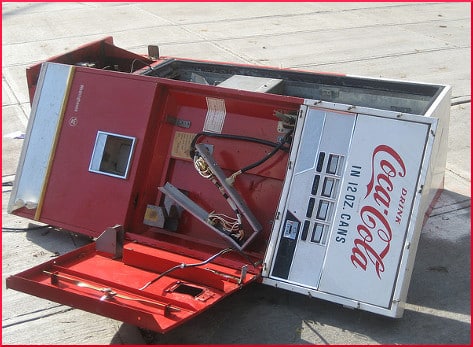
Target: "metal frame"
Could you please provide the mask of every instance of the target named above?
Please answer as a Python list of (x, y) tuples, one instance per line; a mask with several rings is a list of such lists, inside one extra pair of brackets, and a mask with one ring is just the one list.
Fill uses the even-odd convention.
[[(334, 110), (342, 112), (350, 112), (355, 114), (363, 114), (390, 119), (402, 119), (403, 121), (424, 123), (430, 126), (429, 133), (425, 143), (425, 148), (418, 178), (417, 187), (423, 187), (415, 194), (406, 233), (403, 250), (399, 261), (399, 265), (393, 290), (391, 305), (387, 308), (336, 295), (316, 289), (288, 280), (283, 280), (271, 277), (271, 270), (276, 251), (278, 246), (281, 226), (286, 204), (282, 197), (276, 215), (276, 219), (270, 241), (265, 256), (262, 275), (263, 283), (318, 298), (338, 303), (348, 307), (360, 309), (387, 316), (398, 318), (402, 316), (417, 246), (418, 239), (421, 231), (425, 208), (420, 208), (427, 202), (431, 203), (428, 194), (430, 188), (427, 181), (429, 170), (435, 160), (432, 154), (435, 142), (441, 140), (436, 138), (438, 119), (426, 116), (409, 114), (401, 114), (397, 112), (381, 110), (342, 104), (329, 103), (318, 100), (305, 100), (301, 110), (298, 122), (303, 123), (305, 114), (307, 114), (309, 107), (317, 107), (329, 111)], [(281, 197), (287, 196), (289, 191), (295, 169), (293, 164), (289, 166)], [(300, 150), (300, 142), (296, 141), (293, 145), (289, 162), (294, 163)], [(302, 133), (302, 126), (296, 127), (295, 139), (299, 140)], [(449, 87), (440, 96), (442, 101), (449, 97)], [(430, 109), (435, 109), (437, 105), (432, 105)]]
[[(136, 137), (127, 136), (119, 134), (108, 132), (102, 131), (98, 131), (93, 151), (90, 162), (89, 171), (92, 172), (109, 176), (123, 179), (127, 179), (130, 170), (130, 166), (132, 159), (136, 141)], [(123, 175), (115, 174), (100, 169), (103, 158), (107, 140), (108, 136), (112, 136), (124, 139), (130, 140), (131, 144), (130, 149), (126, 163), (126, 169)]]

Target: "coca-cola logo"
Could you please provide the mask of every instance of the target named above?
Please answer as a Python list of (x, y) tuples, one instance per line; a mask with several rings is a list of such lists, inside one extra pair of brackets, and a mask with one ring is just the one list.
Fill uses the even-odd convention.
[(357, 225), (357, 230), (358, 234), (354, 241), (354, 245), (350, 259), (352, 263), (355, 267), (366, 271), (371, 264), (374, 268), (379, 279), (385, 270), (384, 259), (389, 252), (392, 238), (392, 228), (387, 218), (390, 210), (391, 200), (391, 195), (394, 190), (397, 177), (404, 177), (406, 174), (406, 167), (400, 155), (392, 148), (386, 145), (380, 145), (373, 150), (371, 162), (371, 178), (367, 186), (367, 192), (362, 202), (359, 214), (362, 223)]

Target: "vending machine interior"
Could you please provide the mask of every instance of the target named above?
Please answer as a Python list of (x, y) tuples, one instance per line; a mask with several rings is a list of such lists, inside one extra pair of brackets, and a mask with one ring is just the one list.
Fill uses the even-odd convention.
[(443, 186), (451, 91), (449, 86), (159, 56), (159, 48), (150, 45), (147, 55), (140, 56), (115, 46), (110, 36), (27, 69), (32, 109), (9, 206), (10, 213), (92, 237), (94, 242), (6, 279), (7, 287), (163, 333), (185, 322), (247, 284), (254, 281), (390, 317), (402, 317), (422, 225)]

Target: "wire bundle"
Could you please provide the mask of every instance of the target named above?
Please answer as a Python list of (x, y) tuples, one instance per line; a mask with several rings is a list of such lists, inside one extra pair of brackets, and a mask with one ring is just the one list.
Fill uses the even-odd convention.
[(194, 166), (201, 176), (211, 181), (215, 185), (226, 200), (236, 215), (236, 219), (222, 214), (216, 214), (213, 212), (209, 213), (208, 222), (236, 240), (241, 241), (243, 240), (244, 236), (241, 214), (235, 203), (225, 191), (223, 187), (216, 178), (203, 158), (196, 153), (194, 157)]
[(245, 235), (243, 229), (241, 214), (237, 206), (230, 196), (225, 191), (222, 185), (215, 176), (209, 166), (196, 150), (196, 145), (199, 138), (203, 136), (207, 136), (231, 139), (247, 141), (267, 145), (273, 147), (272, 151), (259, 160), (237, 171), (225, 180), (230, 184), (233, 184), (236, 177), (241, 174), (261, 165), (273, 156), (280, 150), (288, 151), (284, 144), (289, 143), (294, 129), (290, 129), (278, 144), (276, 143), (261, 139), (237, 135), (208, 133), (206, 132), (199, 133), (195, 136), (191, 144), (191, 148), (190, 152), (194, 163), (195, 168), (201, 176), (212, 181), (212, 182), (218, 189), (222, 195), (227, 201), (229, 205), (235, 213), (236, 219), (223, 214), (218, 214), (211, 212), (208, 218), (208, 223), (219, 229), (236, 240), (241, 242)]

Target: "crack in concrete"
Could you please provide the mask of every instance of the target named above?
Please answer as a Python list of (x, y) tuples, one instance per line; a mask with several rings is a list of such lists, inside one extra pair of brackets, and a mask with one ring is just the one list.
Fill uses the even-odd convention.
[(456, 209), (439, 213), (437, 214), (431, 215), (430, 218), (435, 217), (446, 215), (451, 213), (458, 212), (464, 210), (470, 209), (470, 206), (466, 206), (468, 207), (463, 207)]
[(470, 182), (470, 179), (466, 177), (462, 176), (462, 175), (457, 173), (451, 169), (448, 168), (448, 166), (445, 170), (447, 171), (456, 177), (466, 181), (469, 182)]
[[(66, 308), (60, 311), (54, 312), (47, 314), (18, 321), (8, 324), (2, 325), (2, 329), (3, 329), (18, 325), (34, 321), (41, 319), (59, 314), (65, 313), (73, 310), (75, 308)], [(27, 315), (35, 313), (39, 313), (43, 311), (47, 311), (51, 309), (52, 308), (47, 308), (49, 309), (35, 311), (30, 313), (24, 314), (16, 317), (28, 316)], [(13, 319), (15, 318), (11, 318), (9, 319)]]

